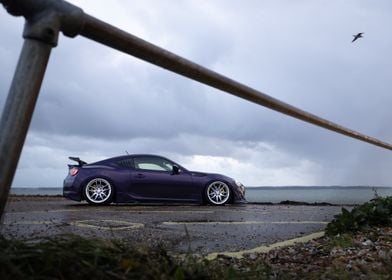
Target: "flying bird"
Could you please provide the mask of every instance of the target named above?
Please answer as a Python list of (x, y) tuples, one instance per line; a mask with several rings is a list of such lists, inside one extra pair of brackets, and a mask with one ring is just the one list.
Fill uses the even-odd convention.
[(355, 35), (353, 35), (354, 39), (353, 37), (352, 43), (358, 39), (360, 38), (364, 38), (363, 37), (362, 35), (365, 33), (361, 32)]

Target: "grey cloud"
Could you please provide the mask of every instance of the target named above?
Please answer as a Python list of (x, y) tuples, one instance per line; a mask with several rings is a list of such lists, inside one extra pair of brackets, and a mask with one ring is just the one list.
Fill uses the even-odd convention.
[[(63, 157), (76, 153), (97, 158), (121, 153), (126, 149), (136, 152), (166, 153), (177, 157), (197, 155), (229, 156), (245, 162), (251, 162), (261, 170), (267, 162), (278, 170), (306, 160), (321, 167), (317, 175), (319, 184), (340, 183), (385, 183), (391, 180), (387, 167), (391, 161), (389, 152), (288, 117), (176, 75), (82, 38), (72, 39), (61, 37), (59, 46), (53, 51), (32, 124), (27, 145), (37, 153), (43, 146), (56, 151)], [(392, 139), (388, 128), (391, 112), (388, 106), (391, 102), (390, 88), (391, 60), (388, 52), (392, 46), (392, 38), (385, 35), (385, 27), (392, 23), (387, 11), (392, 5), (387, 1), (369, 4), (365, 1), (353, 1), (320, 3), (309, 1), (250, 2), (246, 4), (233, 1), (217, 1), (205, 3), (181, 2), (175, 8), (165, 2), (118, 2), (105, 12), (87, 1), (81, 1), (87, 12), (107, 14), (108, 19), (126, 27), (130, 32), (291, 104), (335, 122), (387, 141)], [(0, 60), (7, 69), (13, 68), (22, 40), (8, 34), (9, 40), (0, 43)], [(12, 21), (14, 28), (20, 28), (20, 20), (10, 19), (2, 10), (1, 27)], [(271, 146), (277, 161), (272, 162), (262, 157), (268, 152), (259, 145)], [(0, 78), (0, 90), (6, 91), (12, 74), (8, 73)], [(365, 38), (351, 45), (351, 35), (356, 32), (365, 32)], [(26, 155), (20, 164), (26, 168), (35, 161)], [(61, 168), (59, 163), (43, 160), (41, 164)], [(256, 148), (258, 160), (249, 155), (250, 147)], [(42, 140), (38, 144), (33, 141), (34, 136)], [(0, 95), (0, 106), (5, 98)], [(113, 13), (120, 13), (116, 18)]]

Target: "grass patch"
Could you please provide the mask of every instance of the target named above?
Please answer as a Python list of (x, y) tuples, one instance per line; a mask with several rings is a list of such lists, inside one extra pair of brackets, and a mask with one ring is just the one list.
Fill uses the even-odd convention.
[(15, 239), (8, 239), (0, 236), (0, 279), (114, 279), (245, 279), (265, 279), (269, 271), (268, 267), (258, 264), (250, 265), (246, 269), (234, 268), (228, 263), (213, 261), (208, 261), (202, 258), (189, 255), (181, 258), (170, 256), (163, 248), (136, 248), (122, 241), (116, 240), (107, 241), (99, 239), (92, 239), (74, 235), (65, 235), (39, 240), (22, 241)]
[(50, 238), (37, 242), (26, 242), (0, 237), (0, 279), (119, 279), (203, 279), (206, 274), (195, 265), (192, 270), (181, 266), (170, 257), (165, 250), (158, 248), (151, 250), (135, 249), (120, 241), (107, 241), (83, 238), (79, 236), (62, 236), (54, 238)]
[(354, 246), (352, 234), (343, 234), (335, 237), (330, 240), (328, 248), (340, 247), (341, 248), (349, 248)]

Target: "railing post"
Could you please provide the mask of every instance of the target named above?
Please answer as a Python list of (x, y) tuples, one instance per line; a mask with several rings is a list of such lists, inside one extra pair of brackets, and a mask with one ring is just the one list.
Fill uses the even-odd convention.
[(26, 39), (23, 46), (15, 74), (9, 91), (7, 100), (4, 107), (0, 124), (0, 208), (0, 215), (3, 213), (15, 171), (25, 139), (32, 116), (51, 50), (52, 46), (36, 40)]
[(1, 219), (18, 162), (32, 117), (51, 51), (51, 49), (57, 45), (59, 31), (62, 31), (65, 35), (73, 37), (77, 35), (83, 23), (83, 10), (61, 0), (0, 0), (9, 13), (16, 16), (24, 16), (26, 20), (23, 36), (25, 40), (4, 108), (0, 122), (0, 219)]

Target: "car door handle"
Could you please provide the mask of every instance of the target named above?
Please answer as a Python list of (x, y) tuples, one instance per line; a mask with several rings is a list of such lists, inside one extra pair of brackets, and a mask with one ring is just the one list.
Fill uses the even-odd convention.
[(145, 175), (141, 174), (137, 174), (136, 176), (135, 174), (135, 178), (140, 179), (145, 178)]

